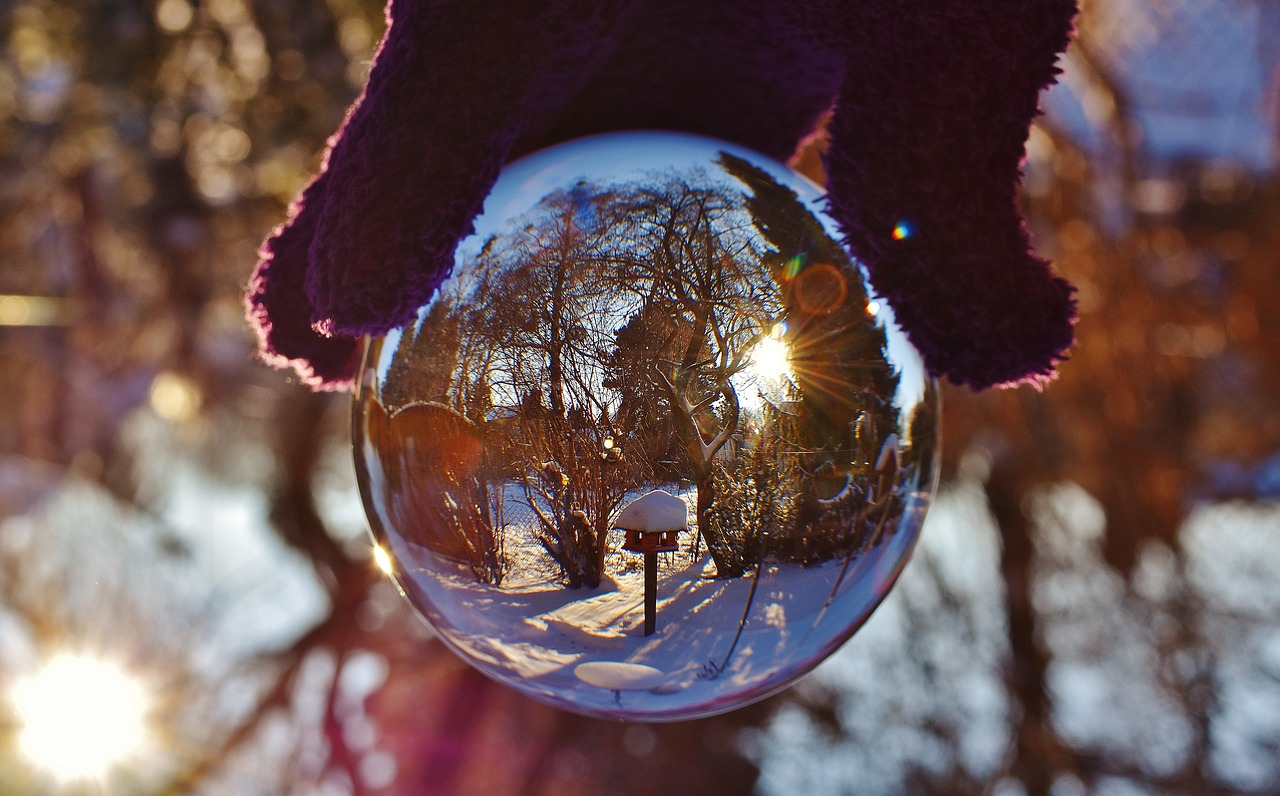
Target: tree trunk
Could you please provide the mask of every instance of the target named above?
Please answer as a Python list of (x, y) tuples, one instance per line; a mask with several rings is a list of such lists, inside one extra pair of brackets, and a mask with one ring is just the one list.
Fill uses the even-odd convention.
[(1032, 595), (1034, 557), (1033, 526), (1024, 509), (1031, 483), (1024, 462), (1008, 454), (996, 458), (985, 488), (987, 501), (1001, 537), (1000, 568), (1006, 591), (1005, 607), (1010, 649), (1010, 666), (1006, 686), (1012, 701), (1020, 707), (1013, 731), (1014, 745), (1011, 772), (1023, 785), (1028, 796), (1048, 796), (1057, 777), (1054, 761), (1062, 759), (1062, 745), (1052, 727), (1052, 707), (1047, 682), (1050, 652), (1042, 645)]
[(551, 298), (548, 355), (549, 398), (552, 410), (558, 419), (565, 418), (563, 352), (565, 335), (564, 322), (564, 285), (566, 270), (560, 269), (553, 278), (553, 286)]
[(717, 567), (717, 578), (735, 577), (742, 574), (744, 570), (738, 557), (731, 557), (729, 547), (725, 542), (718, 527), (714, 526), (710, 519), (710, 514), (715, 498), (715, 490), (712, 478), (712, 471), (709, 466), (705, 475), (697, 481), (697, 493), (696, 516), (699, 530)]
[(605, 571), (605, 559), (607, 551), (608, 519), (608, 512), (602, 509), (597, 513), (595, 533), (596, 542), (595, 559), (595, 570), (597, 574), (597, 586)]
[[(719, 531), (708, 518), (716, 496), (713, 481), (715, 452), (719, 450), (719, 445), (707, 451), (699, 429), (692, 415), (679, 406), (680, 394), (666, 381), (672, 396), (676, 433), (681, 439), (697, 490), (696, 519), (699, 532), (706, 543), (716, 565), (718, 577), (732, 577), (742, 573), (742, 567), (734, 563), (728, 555), (728, 548)], [(736, 426), (736, 414), (734, 420)]]

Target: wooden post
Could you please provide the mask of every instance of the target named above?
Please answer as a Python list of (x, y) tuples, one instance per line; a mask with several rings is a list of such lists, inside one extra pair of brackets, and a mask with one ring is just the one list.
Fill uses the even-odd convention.
[(661, 490), (655, 490), (634, 500), (624, 508), (615, 521), (615, 527), (626, 531), (626, 537), (622, 549), (644, 555), (644, 636), (653, 635), (656, 630), (657, 596), (657, 554), (661, 552), (675, 552), (678, 548), (677, 534), (687, 526), (687, 505), (684, 500)]
[(653, 634), (656, 629), (656, 601), (657, 579), (657, 551), (645, 551), (644, 556), (644, 573), (645, 581), (644, 604), (644, 614), (645, 618), (644, 635), (648, 636)]

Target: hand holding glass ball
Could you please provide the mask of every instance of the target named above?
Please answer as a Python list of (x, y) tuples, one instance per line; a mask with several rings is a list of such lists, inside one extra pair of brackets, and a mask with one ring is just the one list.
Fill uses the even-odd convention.
[(357, 471), (374, 534), (404, 592), (448, 645), (487, 674), (537, 698), (580, 712), (622, 718), (671, 720), (725, 711), (770, 694), (814, 667), (857, 629), (892, 585), (914, 545), (934, 485), (937, 397), (915, 351), (867, 293), (863, 272), (844, 250), (814, 186), (781, 165), (733, 145), (676, 134), (634, 133), (580, 140), (534, 154), (504, 170), (471, 237), (460, 244), (453, 273), (413, 324), (368, 344), (352, 417)]

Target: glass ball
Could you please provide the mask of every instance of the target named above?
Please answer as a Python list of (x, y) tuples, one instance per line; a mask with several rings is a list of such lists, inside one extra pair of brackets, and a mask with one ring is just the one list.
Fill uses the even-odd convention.
[(611, 718), (673, 720), (716, 714), (772, 694), (814, 667), (850, 636), (884, 597), (911, 553), (935, 487), (938, 398), (919, 358), (846, 250), (816, 186), (783, 165), (735, 145), (678, 133), (626, 133), (583, 139), (538, 152), (506, 167), (487, 200), (473, 235), (459, 245), (452, 274), (410, 325), (368, 342), (354, 399), (353, 437), (359, 483), (381, 562), (445, 644), (487, 675), (561, 708)]

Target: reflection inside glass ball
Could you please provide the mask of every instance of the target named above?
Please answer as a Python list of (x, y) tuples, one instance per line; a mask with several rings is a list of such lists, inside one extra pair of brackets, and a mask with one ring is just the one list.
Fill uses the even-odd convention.
[(368, 343), (353, 407), (354, 449), (362, 496), (386, 568), (445, 643), (486, 674), (557, 706), (603, 717), (668, 720), (720, 713), (770, 694), (814, 667), (857, 629), (893, 584), (914, 545), (934, 487), (937, 402), (933, 384), (885, 306), (869, 298), (863, 272), (844, 250), (817, 188), (780, 164), (730, 144), (677, 134), (635, 133), (586, 138), (532, 155), (504, 170), (471, 237), (460, 244), (453, 273), (411, 325)]

